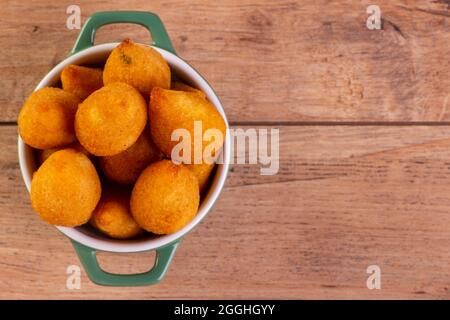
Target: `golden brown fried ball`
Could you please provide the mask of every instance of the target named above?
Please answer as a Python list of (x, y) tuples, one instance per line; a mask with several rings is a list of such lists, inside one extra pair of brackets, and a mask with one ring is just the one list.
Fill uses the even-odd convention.
[(75, 119), (75, 129), (78, 140), (86, 149), (90, 153), (97, 156), (109, 156), (117, 154), (125, 150), (135, 143), (144, 129), (147, 121), (147, 110), (145, 100), (138, 91), (128, 84), (116, 82), (108, 85), (96, 91), (80, 104)]
[(32, 206), (38, 213), (43, 220), (51, 224), (69, 227), (73, 227), (81, 225), (87, 222), (90, 218), (100, 198), (101, 192), (101, 187), (100, 180), (95, 168), (86, 155), (73, 149), (63, 149), (52, 154), (33, 175), (31, 186), (31, 200)]
[(116, 155), (111, 156), (101, 157), (99, 161), (100, 166), (106, 177), (116, 182), (123, 184), (131, 184), (135, 182), (140, 174), (149, 164), (162, 158), (162, 154), (151, 139), (149, 130), (144, 130), (143, 132), (136, 142), (130, 147), (124, 151)]
[(87, 156), (92, 160), (92, 155), (88, 153), (86, 149), (77, 141), (74, 142), (66, 146), (62, 147), (47, 149), (38, 151), (38, 162), (40, 166), (49, 156), (57, 151), (68, 148), (74, 149), (83, 153)]
[(130, 210), (130, 193), (128, 189), (113, 187), (108, 187), (103, 190), (101, 198), (91, 217), (90, 222), (93, 227), (112, 238), (121, 239), (127, 239), (132, 238), (144, 232), (143, 231), (132, 217)]
[(205, 190), (208, 185), (211, 173), (215, 166), (215, 164), (212, 164), (203, 163), (199, 164), (189, 164), (185, 166), (192, 171), (198, 180), (200, 192), (201, 195)]
[(171, 76), (170, 69), (164, 58), (155, 50), (151, 47), (134, 43), (131, 39), (126, 39), (112, 51), (105, 64), (103, 75), (103, 80), (105, 85), (115, 82), (124, 82), (138, 89), (143, 95), (148, 97), (153, 87), (169, 88)]
[(67, 65), (63, 70), (61, 74), (61, 78), (62, 86), (63, 90), (70, 92), (74, 94), (83, 100), (87, 97), (93, 92), (99, 89), (103, 86), (103, 73), (101, 69), (84, 67), (75, 65)]
[[(201, 97), (196, 93), (154, 88), (151, 95), (149, 113), (151, 133), (153, 140), (158, 147), (167, 157), (171, 157), (173, 147), (180, 143), (177, 141), (171, 141), (172, 132), (177, 129), (185, 129), (190, 132), (191, 142), (191, 163), (194, 163), (195, 148), (194, 141), (194, 122), (199, 121), (202, 127), (202, 139), (204, 133), (209, 129), (215, 129), (219, 130), (224, 142), (226, 131), (226, 125), (221, 115), (209, 101)], [(203, 150), (197, 150), (197, 154), (203, 154), (204, 148), (212, 142), (208, 141), (204, 141), (196, 145)], [(220, 148), (216, 148), (215, 157), (219, 154)]]
[(192, 172), (183, 165), (176, 165), (169, 160), (162, 160), (151, 164), (141, 173), (133, 189), (131, 199), (131, 209), (133, 217), (142, 228), (156, 234), (168, 234), (173, 233), (181, 229), (193, 219), (197, 212), (199, 204), (199, 192), (198, 181)]
[(175, 81), (171, 83), (171, 90), (182, 91), (189, 92), (193, 92), (199, 94), (202, 98), (206, 99), (206, 96), (204, 92), (198, 89), (192, 87), (182, 82), (176, 81)]
[(25, 143), (37, 149), (48, 149), (66, 145), (76, 140), (73, 124), (78, 105), (81, 102), (79, 98), (71, 93), (58, 88), (45, 87), (31, 94), (22, 107), (18, 119), (18, 123), (19, 133)]

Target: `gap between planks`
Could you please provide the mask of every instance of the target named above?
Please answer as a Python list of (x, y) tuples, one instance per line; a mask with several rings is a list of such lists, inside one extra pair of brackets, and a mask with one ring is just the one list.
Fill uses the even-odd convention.
[(340, 121), (336, 122), (330, 121), (229, 121), (230, 126), (450, 126), (450, 121), (408, 121), (410, 122), (402, 121), (382, 121), (378, 122), (372, 121)]
[[(331, 121), (229, 121), (230, 126), (450, 126), (450, 121), (376, 121), (339, 121), (335, 122)], [(0, 122), (0, 126), (17, 126), (17, 121), (4, 121)]]

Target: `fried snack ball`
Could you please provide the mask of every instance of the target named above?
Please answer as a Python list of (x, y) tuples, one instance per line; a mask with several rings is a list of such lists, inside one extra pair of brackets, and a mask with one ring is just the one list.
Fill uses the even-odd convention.
[(83, 153), (87, 156), (92, 160), (92, 155), (88, 153), (86, 149), (77, 141), (74, 142), (66, 146), (62, 147), (47, 149), (38, 151), (38, 162), (40, 165), (46, 160), (47, 160), (49, 156), (57, 151), (67, 148), (69, 148), (74, 149)]
[(189, 164), (185, 166), (192, 171), (196, 177), (198, 181), (199, 185), (200, 193), (201, 194), (205, 191), (208, 184), (211, 173), (215, 166), (215, 164), (202, 163), (200, 164)]
[[(209, 129), (215, 129), (219, 130), (222, 136), (222, 143), (225, 139), (226, 129), (226, 125), (221, 115), (209, 101), (201, 97), (196, 93), (171, 90), (167, 90), (159, 88), (153, 88), (150, 100), (149, 114), (151, 133), (153, 140), (158, 147), (167, 157), (171, 157), (172, 150), (180, 141), (171, 141), (173, 131), (179, 129), (185, 129), (190, 133), (191, 147), (191, 163), (194, 163), (194, 157), (196, 153), (202, 155), (205, 149), (211, 142), (202, 139), (205, 132)], [(195, 122), (201, 125), (201, 135), (202, 143), (194, 144), (195, 137), (194, 134)], [(214, 157), (219, 154), (220, 148), (215, 148)], [(201, 147), (200, 153), (194, 149), (196, 146)]]
[(73, 149), (63, 149), (52, 154), (33, 175), (31, 186), (31, 205), (44, 221), (56, 225), (70, 227), (80, 226), (89, 220), (100, 198), (101, 192), (101, 187), (100, 180), (94, 166), (86, 155)]
[(80, 99), (71, 93), (58, 88), (46, 87), (36, 91), (29, 96), (22, 107), (18, 117), (18, 123), (19, 133), (25, 143), (37, 149), (48, 149), (66, 145), (76, 140), (73, 123)]
[(136, 142), (145, 127), (147, 120), (147, 113), (146, 102), (139, 92), (131, 86), (124, 83), (116, 82), (105, 86), (93, 93), (80, 104), (75, 119), (75, 130), (78, 140), (85, 149), (92, 154), (98, 156), (109, 156), (117, 154), (127, 149)]
[(170, 88), (171, 75), (169, 66), (163, 57), (154, 49), (148, 46), (134, 43), (131, 39), (126, 39), (113, 50), (107, 60), (104, 68), (103, 77), (103, 81), (105, 85), (115, 82), (124, 82), (138, 89), (143, 95), (148, 97), (153, 87)]
[(90, 219), (90, 224), (96, 229), (112, 238), (119, 239), (127, 239), (135, 237), (144, 232), (143, 231), (132, 217), (130, 209), (130, 193), (127, 189), (109, 186), (103, 189), (101, 198)]
[(75, 65), (67, 65), (63, 70), (61, 74), (61, 78), (62, 86), (63, 90), (70, 92), (74, 94), (83, 100), (87, 97), (93, 92), (99, 89), (103, 86), (103, 72), (101, 69), (84, 67)]
[(206, 99), (206, 96), (204, 92), (198, 89), (192, 87), (182, 82), (176, 81), (175, 81), (171, 83), (171, 90), (181, 91), (192, 92), (199, 94), (202, 98)]
[(99, 162), (100, 166), (105, 176), (111, 180), (121, 184), (131, 184), (135, 182), (142, 171), (144, 169), (151, 163), (161, 159), (162, 158), (162, 154), (151, 139), (149, 130), (144, 130), (143, 132), (136, 142), (131, 147), (120, 153), (112, 156), (100, 157)]
[(183, 165), (177, 165), (168, 160), (162, 160), (151, 164), (141, 173), (133, 189), (131, 199), (131, 211), (133, 216), (139, 225), (146, 230), (158, 234), (169, 234), (178, 231), (191, 221), (195, 216), (198, 210), (200, 194), (199, 193), (198, 181), (193, 173)]

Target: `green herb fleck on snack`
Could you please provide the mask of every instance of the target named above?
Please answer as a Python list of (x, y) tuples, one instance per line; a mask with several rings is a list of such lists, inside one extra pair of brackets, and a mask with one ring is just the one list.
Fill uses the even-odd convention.
[(121, 52), (119, 56), (120, 60), (124, 63), (130, 65), (132, 62), (132, 58), (129, 56), (128, 56), (122, 52)]

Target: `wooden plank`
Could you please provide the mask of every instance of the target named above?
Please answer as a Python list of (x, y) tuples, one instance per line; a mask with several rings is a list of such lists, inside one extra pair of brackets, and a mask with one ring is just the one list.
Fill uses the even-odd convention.
[[(149, 1), (135, 0), (127, 3), (128, 8), (153, 11), (159, 14), (166, 26), (179, 54), (197, 68), (215, 88), (222, 100), (231, 121), (325, 121), (334, 122), (373, 121), (377, 122), (402, 121), (449, 121), (450, 54), (449, 1), (431, 1), (379, 0), (383, 21), (383, 30), (368, 30), (365, 25), (367, 17), (366, 10), (371, 1), (283, 1), (227, 0), (220, 3), (200, 1)], [(15, 121), (21, 104), (49, 69), (64, 58), (76, 39), (79, 30), (68, 30), (65, 26), (67, 16), (65, 8), (74, 3), (70, 1), (49, 2), (42, 0), (6, 1), (2, 7), (0, 46), (5, 49), (0, 64), (2, 83), (0, 87), (1, 121)], [(148, 41), (148, 34), (141, 27), (117, 26), (101, 29), (98, 41), (103, 42), (130, 36), (138, 40)], [(88, 16), (97, 11), (123, 9), (123, 1), (78, 1), (84, 22)]]
[[(449, 232), (450, 220), (450, 132), (445, 126), (324, 126), (280, 127), (280, 172), (274, 176), (260, 176), (258, 166), (234, 165), (221, 199), (207, 218), (183, 240), (165, 280), (157, 286), (137, 288), (112, 288), (93, 285), (82, 271), (81, 290), (66, 290), (66, 267), (80, 264), (68, 240), (52, 227), (41, 222), (31, 208), (18, 168), (16, 153), (16, 126), (0, 126), (0, 146), (2, 150), (0, 185), (0, 298), (124, 298), (128, 299), (173, 298), (405, 298), (449, 298), (450, 274)], [(142, 271), (149, 267), (152, 255), (147, 253), (125, 255), (101, 254), (101, 260), (108, 270), (124, 272)], [(368, 265), (379, 265), (382, 273), (381, 290), (367, 290), (366, 285)]]

